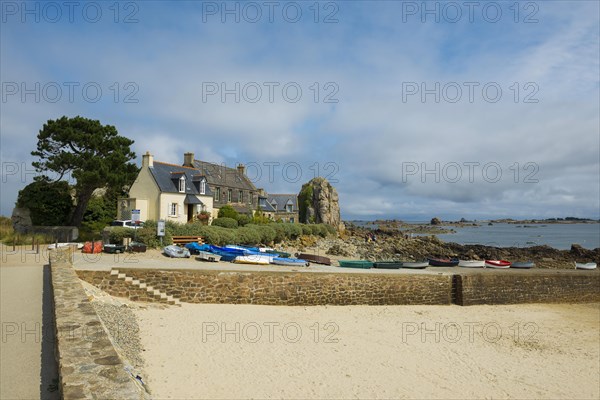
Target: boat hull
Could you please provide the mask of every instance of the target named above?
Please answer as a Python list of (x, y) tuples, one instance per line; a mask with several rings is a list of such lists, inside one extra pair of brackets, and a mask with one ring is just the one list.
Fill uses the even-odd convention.
[(521, 269), (529, 269), (535, 267), (535, 263), (531, 261), (527, 261), (529, 262), (516, 262), (511, 264), (510, 268)]
[(301, 259), (318, 264), (327, 265), (331, 265), (331, 260), (327, 257), (311, 254), (303, 253), (301, 253), (296, 255), (297, 259)]
[(189, 258), (191, 255), (189, 249), (180, 247), (173, 245), (169, 246), (166, 246), (163, 250), (164, 254), (172, 258)]
[(310, 264), (308, 261), (300, 259), (290, 258), (278, 257), (274, 257), (271, 262), (272, 264), (286, 266), (309, 266)]
[(576, 269), (585, 270), (593, 270), (597, 268), (597, 264), (595, 263), (575, 263), (575, 267)]
[(459, 267), (468, 268), (484, 268), (485, 266), (485, 261), (477, 260), (460, 260), (458, 264)]
[(458, 259), (429, 259), (429, 264), (430, 266), (443, 267), (454, 267), (458, 265), (459, 261)]
[(253, 254), (249, 255), (238, 256), (232, 261), (235, 263), (243, 264), (266, 265), (270, 264), (270, 263), (273, 259), (273, 257), (264, 256), (262, 255)]
[(339, 266), (343, 268), (354, 268), (365, 269), (369, 269), (373, 267), (373, 262), (371, 262), (364, 260), (341, 260), (337, 262), (339, 262)]
[(382, 269), (400, 269), (402, 266), (402, 262), (392, 261), (383, 261), (381, 262), (377, 262), (373, 263), (373, 268)]
[(485, 268), (498, 269), (506, 269), (510, 268), (511, 264), (509, 261), (503, 260), (485, 260)]
[(424, 269), (428, 267), (429, 266), (429, 262), (427, 261), (422, 261), (420, 262), (402, 262), (402, 268), (415, 269)]

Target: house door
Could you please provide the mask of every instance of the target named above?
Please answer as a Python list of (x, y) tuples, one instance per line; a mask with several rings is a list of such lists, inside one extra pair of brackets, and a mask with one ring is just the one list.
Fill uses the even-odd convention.
[(188, 204), (187, 207), (187, 221), (189, 222), (193, 219), (194, 211), (194, 205), (192, 204)]

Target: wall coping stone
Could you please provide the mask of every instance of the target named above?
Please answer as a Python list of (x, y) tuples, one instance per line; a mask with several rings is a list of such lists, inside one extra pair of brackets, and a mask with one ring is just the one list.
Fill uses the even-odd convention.
[(125, 365), (115, 349), (108, 334), (93, 307), (72, 265), (72, 249), (60, 249), (50, 251), (51, 278), (54, 303), (55, 317), (56, 357), (59, 369), (61, 397), (67, 399), (149, 399), (148, 395), (133, 379), (125, 369)]

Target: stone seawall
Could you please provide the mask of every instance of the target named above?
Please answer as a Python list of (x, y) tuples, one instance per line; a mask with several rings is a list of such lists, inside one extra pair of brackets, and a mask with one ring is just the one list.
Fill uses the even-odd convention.
[(548, 272), (533, 274), (526, 270), (519, 273), (503, 273), (509, 271), (499, 271), (492, 274), (485, 273), (460, 275), (457, 284), (457, 294), (456, 303), (460, 305), (497, 304), (542, 303), (575, 303), (600, 302), (600, 275), (595, 271), (566, 271)]
[[(372, 275), (368, 274), (270, 272), (254, 272), (191, 270), (119, 269), (119, 272), (188, 303), (256, 304), (267, 305), (397, 305), (412, 305), (451, 304), (452, 275), (385, 274)], [(80, 278), (115, 296), (127, 297), (133, 300), (149, 301), (150, 295), (132, 285), (117, 279), (108, 272), (94, 271), (77, 271)]]
[[(368, 274), (252, 271), (254, 272), (203, 270), (166, 270), (129, 268), (119, 270), (119, 272), (188, 303), (251, 304), (301, 306), (321, 305), (437, 305), (456, 304), (460, 305), (538, 303), (579, 303), (600, 301), (600, 271), (510, 271), (506, 270), (496, 271), (483, 270), (475, 273), (449, 274)], [(81, 270), (76, 273), (84, 280), (115, 296), (128, 298), (132, 300), (153, 302), (160, 301), (145, 290), (117, 278), (106, 271), (95, 271)]]
[(124, 365), (86, 294), (84, 289), (71, 263), (71, 249), (50, 252), (51, 278), (54, 300), (55, 318), (56, 356), (59, 369), (61, 397), (65, 399), (142, 399), (147, 398), (144, 391), (138, 386), (124, 369)]

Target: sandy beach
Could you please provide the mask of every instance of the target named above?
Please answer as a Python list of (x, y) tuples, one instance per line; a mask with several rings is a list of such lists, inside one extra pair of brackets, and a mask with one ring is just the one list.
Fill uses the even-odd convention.
[(139, 322), (146, 378), (154, 398), (188, 399), (303, 398), (457, 398), (596, 399), (600, 397), (600, 304), (565, 305), (453, 306), (359, 306), (283, 307), (240, 305), (185, 304), (181, 307), (135, 309)]

